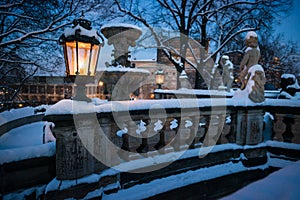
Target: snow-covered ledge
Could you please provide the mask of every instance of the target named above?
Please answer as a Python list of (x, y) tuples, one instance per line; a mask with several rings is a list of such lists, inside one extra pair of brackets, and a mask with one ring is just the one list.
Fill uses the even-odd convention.
[[(213, 146), (219, 143), (235, 143), (241, 145), (256, 145), (263, 141), (263, 124), (265, 112), (269, 112), (273, 115), (275, 138), (280, 141), (285, 141), (284, 134), (286, 126), (284, 121), (286, 114), (292, 115), (295, 122), (291, 124), (293, 135), (292, 142), (300, 143), (299, 133), (300, 117), (300, 101), (281, 99), (267, 99), (263, 102), (258, 104), (246, 99), (219, 98), (199, 99), (188, 99), (148, 100), (124, 101), (102, 101), (94, 98), (91, 103), (69, 100), (63, 100), (47, 109), (44, 120), (54, 122), (57, 139), (56, 153), (57, 157), (57, 179), (61, 180), (68, 179), (75, 179), (119, 164), (127, 160), (138, 159), (144, 156), (151, 156), (159, 154), (167, 154), (174, 151), (181, 151), (191, 147)], [(74, 169), (74, 163), (78, 163), (78, 167)]]
[(223, 109), (225, 105), (227, 108), (236, 107), (253, 109), (254, 108), (261, 108), (265, 107), (270, 108), (279, 108), (285, 109), (287, 108), (296, 111), (300, 109), (300, 100), (276, 99), (267, 99), (261, 103), (253, 103), (252, 101), (245, 99), (231, 99), (219, 98), (213, 99), (209, 98), (205, 99), (198, 99), (192, 98), (188, 99), (146, 100), (124, 101), (109, 101), (96, 99), (92, 99), (90, 103), (82, 101), (62, 100), (52, 106), (46, 111), (45, 116), (58, 115), (64, 115), (88, 113), (101, 113), (120, 112), (137, 111), (141, 110), (158, 109), (153, 105), (159, 105), (159, 109), (189, 109), (198, 108), (202, 109), (209, 108), (221, 108)]

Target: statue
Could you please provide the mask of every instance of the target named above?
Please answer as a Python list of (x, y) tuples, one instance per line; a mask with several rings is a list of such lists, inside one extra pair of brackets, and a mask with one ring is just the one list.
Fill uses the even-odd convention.
[(221, 59), (221, 62), (220, 62), (223, 68), (222, 78), (224, 86), (226, 87), (226, 91), (228, 91), (229, 92), (232, 86), (233, 80), (234, 79), (233, 74), (233, 65), (231, 61), (230, 61), (228, 56), (227, 55), (223, 55)]
[(258, 38), (256, 33), (252, 31), (251, 31), (247, 33), (246, 37), (246, 41), (245, 41), (247, 48), (245, 51), (244, 57), (243, 58), (240, 64), (240, 71), (239, 80), (241, 83), (242, 84), (241, 89), (243, 90), (245, 87), (247, 83), (247, 76), (249, 68), (254, 65), (258, 64), (258, 62), (260, 58), (260, 52), (258, 44)]
[(239, 79), (242, 83), (241, 90), (237, 91), (234, 96), (235, 97), (244, 98), (242, 97), (246, 96), (255, 103), (260, 103), (265, 100), (264, 93), (264, 87), (266, 80), (264, 70), (262, 66), (257, 63), (260, 57), (260, 51), (258, 45), (258, 38), (255, 32), (251, 31), (247, 33), (246, 40), (247, 50), (246, 48), (245, 54), (240, 65), (240, 72)]
[(299, 87), (298, 81), (295, 75), (293, 74), (282, 74), (281, 79), (281, 90), (279, 95), (278, 96), (279, 99), (299, 99), (300, 89), (300, 85)]

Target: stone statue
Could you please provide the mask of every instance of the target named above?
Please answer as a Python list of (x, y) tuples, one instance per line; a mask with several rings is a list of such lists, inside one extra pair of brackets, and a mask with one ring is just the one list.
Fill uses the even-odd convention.
[(254, 65), (258, 64), (258, 62), (260, 58), (260, 52), (258, 44), (258, 38), (256, 33), (252, 31), (251, 31), (247, 33), (246, 37), (246, 41), (245, 41), (247, 48), (245, 51), (244, 57), (243, 58), (240, 64), (240, 71), (239, 80), (241, 83), (242, 84), (241, 89), (243, 90), (245, 87), (247, 83), (247, 76), (249, 68)]
[(299, 99), (300, 97), (300, 87), (298, 83), (298, 81), (295, 75), (293, 74), (282, 74), (281, 79), (281, 89), (280, 93), (278, 97), (280, 99)]
[(247, 87), (251, 87), (253, 88), (249, 88), (249, 99), (256, 103), (259, 103), (264, 101), (265, 100), (264, 93), (264, 87), (266, 80), (263, 68), (259, 65), (253, 65), (249, 70), (249, 72), (248, 77), (249, 75), (248, 83), (250, 84), (247, 84), (246, 89)]
[(233, 74), (233, 65), (231, 61), (230, 61), (228, 56), (227, 55), (223, 55), (221, 59), (220, 65), (221, 64), (223, 68), (222, 78), (223, 82), (223, 83), (226, 88), (226, 92), (227, 91), (229, 92), (232, 86), (233, 80), (234, 79)]
[(260, 51), (258, 45), (258, 38), (255, 32), (251, 31), (247, 33), (246, 40), (247, 50), (246, 48), (245, 54), (242, 61), (240, 65), (241, 73), (240, 71), (239, 79), (242, 83), (241, 90), (237, 91), (234, 96), (240, 98), (248, 97), (252, 102), (256, 103), (260, 103), (265, 100), (264, 93), (264, 87), (266, 80), (264, 70), (261, 65), (257, 64), (260, 57)]

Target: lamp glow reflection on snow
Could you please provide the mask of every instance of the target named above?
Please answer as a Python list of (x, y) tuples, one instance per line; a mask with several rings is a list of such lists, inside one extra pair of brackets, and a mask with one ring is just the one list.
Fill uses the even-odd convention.
[[(97, 33), (97, 31), (91, 28), (91, 22), (85, 19), (82, 18), (73, 20), (73, 27), (66, 29), (59, 39), (59, 44), (63, 46), (64, 56), (66, 68), (66, 75), (71, 81), (76, 83), (75, 92), (75, 96), (71, 99), (82, 101), (91, 101), (86, 95), (86, 89), (85, 84), (92, 83), (96, 72), (96, 69), (101, 46), (103, 46), (103, 38)], [(102, 43), (100, 43), (99, 38), (102, 38)]]

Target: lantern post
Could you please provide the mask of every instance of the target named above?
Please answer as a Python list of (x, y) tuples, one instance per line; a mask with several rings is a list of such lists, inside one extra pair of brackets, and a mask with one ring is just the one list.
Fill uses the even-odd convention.
[[(98, 61), (100, 50), (104, 43), (102, 38), (96, 30), (92, 29), (91, 22), (82, 18), (73, 20), (73, 28), (67, 28), (64, 32), (59, 39), (59, 44), (63, 46), (64, 56), (66, 68), (66, 77), (68, 81), (75, 83), (75, 96), (71, 98), (73, 100), (90, 102), (91, 100), (86, 95), (86, 83), (93, 83)], [(98, 41), (101, 37), (102, 42)]]

